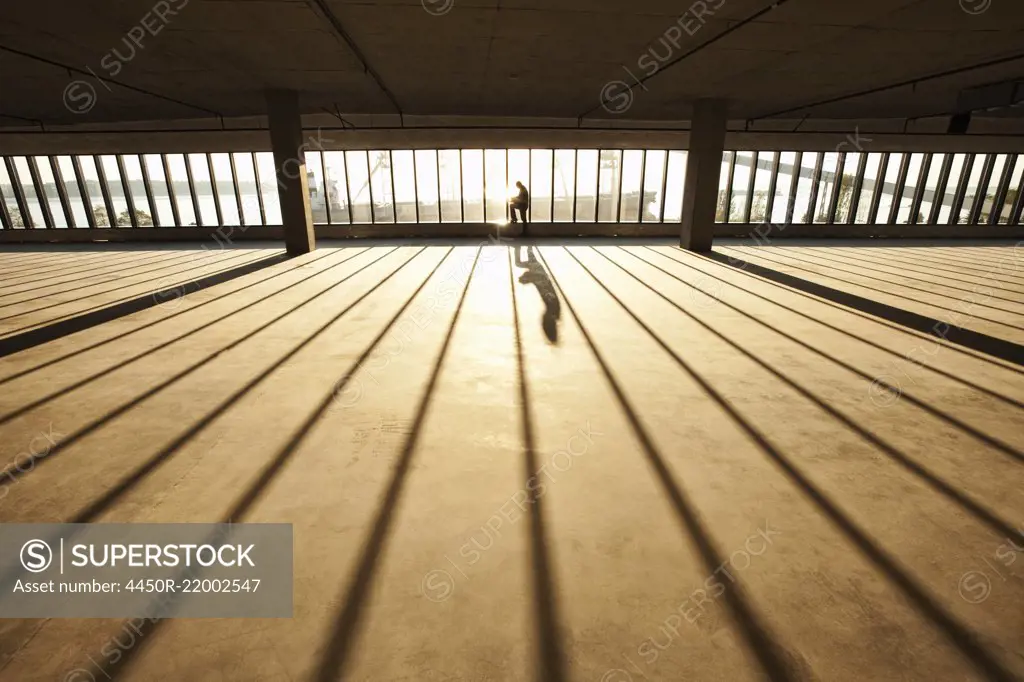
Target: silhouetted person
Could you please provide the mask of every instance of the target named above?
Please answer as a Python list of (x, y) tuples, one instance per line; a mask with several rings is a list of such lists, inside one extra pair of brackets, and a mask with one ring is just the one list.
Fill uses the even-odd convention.
[(510, 200), (511, 223), (517, 223), (516, 209), (518, 209), (522, 218), (524, 225), (528, 224), (528, 210), (530, 201), (528, 191), (521, 181), (517, 181), (516, 186), (519, 191), (517, 196)]
[[(561, 315), (560, 302), (552, 280), (544, 267), (537, 259), (531, 246), (516, 247), (515, 256), (516, 266), (526, 268), (525, 272), (519, 277), (519, 282), (525, 284), (533, 284), (537, 289), (545, 308), (542, 317), (542, 328), (549, 342), (558, 344), (558, 326)], [(520, 258), (521, 249), (525, 249), (526, 259)]]

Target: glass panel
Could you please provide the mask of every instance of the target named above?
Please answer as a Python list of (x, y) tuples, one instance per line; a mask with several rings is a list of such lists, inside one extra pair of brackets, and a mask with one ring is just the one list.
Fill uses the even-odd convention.
[[(166, 154), (167, 165), (170, 173), (170, 180), (179, 214), (180, 226), (198, 226), (198, 219), (194, 212), (191, 192), (188, 182), (185, 157), (180, 154)], [(271, 161), (271, 170), (273, 169)]]
[(964, 198), (959, 215), (957, 220), (958, 224), (967, 224), (970, 219), (970, 214), (976, 199), (981, 193), (978, 186), (980, 182), (983, 169), (986, 162), (986, 154), (976, 154), (970, 171)]
[(813, 174), (820, 153), (804, 152), (802, 158), (797, 187), (797, 193), (793, 218), (793, 223), (806, 223), (810, 222), (812, 208), (810, 202), (812, 188)]
[(97, 227), (111, 227), (101, 190), (97, 168), (95, 164), (95, 158), (91, 156), (78, 156), (82, 174), (82, 179), (89, 195), (86, 199)]
[(596, 222), (596, 208), (599, 161), (599, 151), (595, 149), (581, 149), (577, 151), (576, 194), (576, 222)]
[(644, 186), (642, 202), (643, 209), (642, 222), (660, 222), (662, 199), (661, 195), (664, 176), (667, 150), (647, 150), (646, 155), (644, 178)]
[(618, 187), (621, 164), (621, 152), (617, 150), (600, 150), (599, 171), (598, 211), (597, 220), (601, 222), (612, 222), (616, 220), (619, 198)]
[(142, 156), (142, 162), (148, 174), (153, 198), (156, 222), (161, 226), (175, 226), (174, 217), (161, 157), (155, 154), (147, 154)]
[(723, 155), (721, 171), (720, 170), (718, 201), (716, 209), (716, 215), (715, 222), (722, 223), (726, 222), (727, 217), (726, 204), (728, 200), (728, 190), (730, 179), (730, 167), (734, 152), (732, 151), (724, 151)]
[(131, 217), (128, 211), (128, 206), (124, 187), (121, 181), (116, 156), (112, 155), (101, 155), (99, 159), (105, 176), (116, 218), (116, 227), (131, 227)]
[(476, 150), (462, 150), (462, 161), (463, 167), (462, 171), (464, 208), (465, 222), (484, 222), (484, 155), (483, 150)]
[(847, 153), (839, 185), (839, 196), (836, 207), (835, 223), (844, 224), (850, 222), (850, 209), (852, 205), (854, 185), (861, 157), (861, 153)]
[(625, 222), (636, 222), (639, 217), (639, 200), (643, 158), (644, 154), (642, 150), (624, 150), (623, 155), (620, 221)]
[(879, 168), (883, 155), (879, 153), (870, 153), (867, 158), (855, 220), (859, 224), (866, 224), (871, 217), (870, 213), (875, 191), (878, 186)]
[(910, 212), (913, 206), (913, 202), (917, 187), (919, 186), (921, 173), (924, 159), (924, 154), (920, 153), (915, 153), (910, 156), (908, 166), (907, 175), (901, 195), (896, 220), (897, 224), (906, 224), (917, 221), (911, 219)]
[(438, 154), (440, 181), (440, 210), (442, 222), (458, 222), (462, 220), (463, 212), (463, 200), (461, 184), (461, 156), (459, 150), (439, 150)]
[(213, 189), (205, 154), (192, 153), (187, 155), (188, 164), (191, 170), (199, 205), (200, 217), (200, 225), (205, 226), (213, 226), (217, 225), (216, 205), (213, 196)]
[(241, 225), (237, 199), (234, 188), (234, 180), (230, 165), (230, 158), (228, 153), (213, 153), (209, 156), (213, 172), (213, 190), (216, 191), (221, 211), (221, 217), (224, 225)]
[(125, 180), (135, 208), (137, 223), (139, 227), (153, 227), (154, 223), (152, 209), (149, 204), (142, 175), (141, 164), (138, 155), (122, 155), (123, 162), (126, 176)]
[(486, 149), (485, 154), (485, 176), (486, 196), (485, 221), (504, 223), (507, 217), (507, 205), (509, 197), (509, 184), (506, 174), (506, 149)]
[(45, 228), (46, 225), (42, 209), (35, 191), (28, 163), (28, 158), (21, 156), (12, 158), (18, 175), (25, 200), (33, 225), (37, 228)]
[(315, 151), (308, 151), (304, 153), (305, 159), (308, 191), (310, 198), (310, 212), (314, 224), (328, 224), (326, 191), (322, 163), (321, 152)]
[(88, 228), (89, 226), (86, 208), (81, 196), (72, 159), (70, 156), (57, 156), (56, 160), (68, 198), (75, 227)]
[(665, 204), (664, 218), (666, 222), (682, 222), (682, 203), (685, 180), (687, 157), (687, 151), (672, 150), (668, 152), (669, 156), (665, 196), (664, 198)]
[(529, 220), (533, 220), (532, 212), (534, 203), (533, 196), (533, 189), (530, 183), (530, 151), (525, 149), (510, 149), (508, 152), (508, 174), (509, 196), (519, 193), (515, 183), (520, 181), (526, 186), (530, 196), (530, 205), (527, 216)]
[(353, 219), (354, 223), (373, 223), (372, 216), (370, 193), (370, 181), (367, 152), (361, 151), (346, 151), (345, 154)]
[(938, 217), (938, 224), (950, 224), (952, 220), (952, 207), (955, 200), (955, 196), (966, 162), (967, 154), (954, 154), (949, 174), (945, 188), (943, 192), (942, 201)]
[(572, 221), (573, 214), (575, 167), (575, 150), (567, 149), (560, 149), (554, 151), (554, 197), (553, 220), (557, 222)]
[(395, 223), (394, 204), (394, 196), (392, 184), (390, 155), (387, 150), (369, 151), (370, 172), (373, 206), (373, 219), (375, 223)]
[(754, 152), (749, 151), (737, 151), (733, 174), (729, 207), (727, 221), (733, 223), (747, 222), (746, 208), (748, 185), (751, 176)]
[(420, 222), (431, 222), (436, 223), (440, 221), (438, 165), (437, 154), (436, 150), (415, 150), (415, 159), (416, 189), (418, 198)]
[(282, 219), (276, 173), (276, 169), (272, 152), (257, 152), (256, 157), (256, 164), (257, 178), (264, 204), (267, 225), (282, 225)]
[(1007, 160), (1007, 154), (999, 154), (995, 158), (987, 187), (984, 191), (980, 193), (982, 204), (979, 215), (979, 224), (987, 224), (990, 218), (1003, 173)]
[(394, 187), (395, 209), (397, 222), (409, 223), (417, 221), (416, 193), (416, 184), (413, 154), (412, 150), (397, 150), (391, 152), (391, 158)]
[(836, 184), (838, 154), (834, 152), (824, 153), (819, 180), (818, 191), (813, 221), (819, 224), (828, 222), (832, 197)]
[(258, 225), (263, 223), (260, 211), (258, 190), (251, 153), (234, 153), (233, 157), (235, 166), (235, 177), (241, 199), (242, 220), (245, 225)]
[(775, 152), (761, 152), (758, 156), (754, 185), (753, 197), (750, 214), (748, 221), (752, 223), (759, 223), (764, 222), (766, 218), (769, 195), (771, 170), (775, 159)]
[(6, 165), (3, 161), (3, 157), (0, 157), (0, 192), (2, 192), (7, 211), (12, 223), (10, 227), (18, 229), (26, 226), (22, 217), (15, 198), (13, 189), (13, 185), (7, 171)]
[(348, 224), (350, 220), (348, 201), (348, 191), (344, 152), (338, 151), (328, 151), (323, 153), (326, 192), (330, 206), (330, 219), (333, 224)]
[(932, 154), (927, 175), (924, 181), (925, 183), (922, 199), (917, 217), (917, 224), (924, 224), (928, 223), (934, 204), (937, 187), (941, 172), (946, 159), (946, 154)]
[(61, 228), (68, 228), (67, 219), (64, 213), (57, 188), (57, 184), (50, 166), (49, 158), (44, 156), (35, 156), (33, 160), (39, 173), (41, 186), (40, 190), (49, 208), (53, 221), (54, 227)]
[(794, 165), (796, 161), (796, 152), (781, 152), (779, 168), (776, 183), (774, 202), (772, 209), (771, 222), (780, 225), (785, 224), (789, 205), (789, 198), (795, 170)]
[(531, 158), (531, 182), (530, 186), (531, 196), (531, 221), (544, 222), (550, 222), (552, 218), (551, 204), (552, 198), (552, 184), (553, 150), (549, 149), (534, 149), (530, 150)]
[(1024, 174), (1024, 155), (1017, 155), (1015, 165), (1009, 183), (1004, 203), (1001, 210), (999, 218), (999, 224), (1008, 224), (1011, 217), (1014, 204), (1021, 189), (1021, 181)]
[(899, 153), (890, 153), (888, 163), (885, 169), (882, 182), (880, 186), (881, 196), (878, 211), (874, 222), (877, 224), (884, 224), (889, 222), (889, 215), (893, 202), (899, 173), (899, 169), (902, 162), (903, 154)]

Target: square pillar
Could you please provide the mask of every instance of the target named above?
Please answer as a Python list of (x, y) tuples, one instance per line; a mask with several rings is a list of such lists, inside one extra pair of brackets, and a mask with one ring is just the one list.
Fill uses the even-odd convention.
[(682, 207), (682, 227), (680, 244), (683, 248), (694, 251), (711, 251), (713, 240), (725, 135), (727, 107), (724, 100), (698, 100), (694, 103)]
[(274, 159), (286, 248), (289, 255), (294, 256), (312, 252), (315, 248), (315, 237), (310, 206), (310, 201), (304, 154), (305, 150), (297, 92), (290, 90), (267, 90), (266, 95), (270, 137)]

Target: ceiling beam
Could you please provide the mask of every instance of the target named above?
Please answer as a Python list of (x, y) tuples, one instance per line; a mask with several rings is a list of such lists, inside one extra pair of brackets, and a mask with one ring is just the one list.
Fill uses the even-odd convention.
[(309, 5), (329, 22), (339, 38), (345, 43), (363, 67), (365, 73), (369, 74), (400, 116), (404, 115), (403, 111), (395, 96), (385, 83), (382, 78), (370, 65), (367, 59), (356, 43), (345, 29), (340, 20), (329, 7), (327, 0), (306, 0)]
[(0, 44), (0, 50), (66, 70), (67, 72), (95, 78), (103, 83), (107, 83), (148, 96), (164, 100), (178, 105), (207, 113), (222, 118), (220, 113), (207, 108), (196, 105), (149, 90), (101, 76), (89, 70), (82, 69), (37, 55)]
[[(677, 65), (693, 55), (710, 46), (735, 31), (756, 20), (765, 14), (785, 4), (788, 0), (774, 0), (771, 4), (752, 15), (728, 28), (706, 42), (670, 61), (652, 73), (639, 79), (632, 85), (627, 85), (626, 90), (614, 93), (618, 95), (626, 92), (631, 92), (635, 86), (642, 85), (651, 79)], [(606, 95), (603, 91), (600, 103), (576, 117), (582, 119), (608, 104)], [(654, 41), (648, 41), (648, 46)]]
[(1011, 56), (994, 59), (979, 63), (938, 72), (886, 85), (867, 89), (852, 93), (820, 100), (799, 106), (793, 107), (754, 117), (748, 120), (759, 120), (789, 114), (830, 104), (916, 84), (947, 77), (958, 74), (1024, 59), (1024, 53), (1020, 53)]

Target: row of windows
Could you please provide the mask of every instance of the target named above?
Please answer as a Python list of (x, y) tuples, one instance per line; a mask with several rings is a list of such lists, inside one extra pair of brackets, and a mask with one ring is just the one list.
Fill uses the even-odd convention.
[(1024, 160), (1015, 154), (1003, 154), (759, 152), (737, 151), (723, 154), (716, 221), (729, 223), (918, 224), (1019, 224), (1021, 220), (1021, 181), (1024, 170)]
[[(687, 151), (676, 150), (516, 149), (452, 149), (444, 150), (368, 150), (307, 152), (305, 161), (314, 222), (318, 224), (447, 222), (507, 222), (508, 200), (519, 180), (528, 186), (531, 196), (531, 221), (548, 222), (681, 222)], [(1020, 224), (1023, 160), (1011, 154), (846, 153), (725, 151), (723, 158), (716, 220), (733, 223), (809, 223)], [(0, 221), (5, 229), (32, 228), (263, 225), (281, 224), (281, 216), (273, 158), (270, 152), (4, 157), (0, 169)]]

